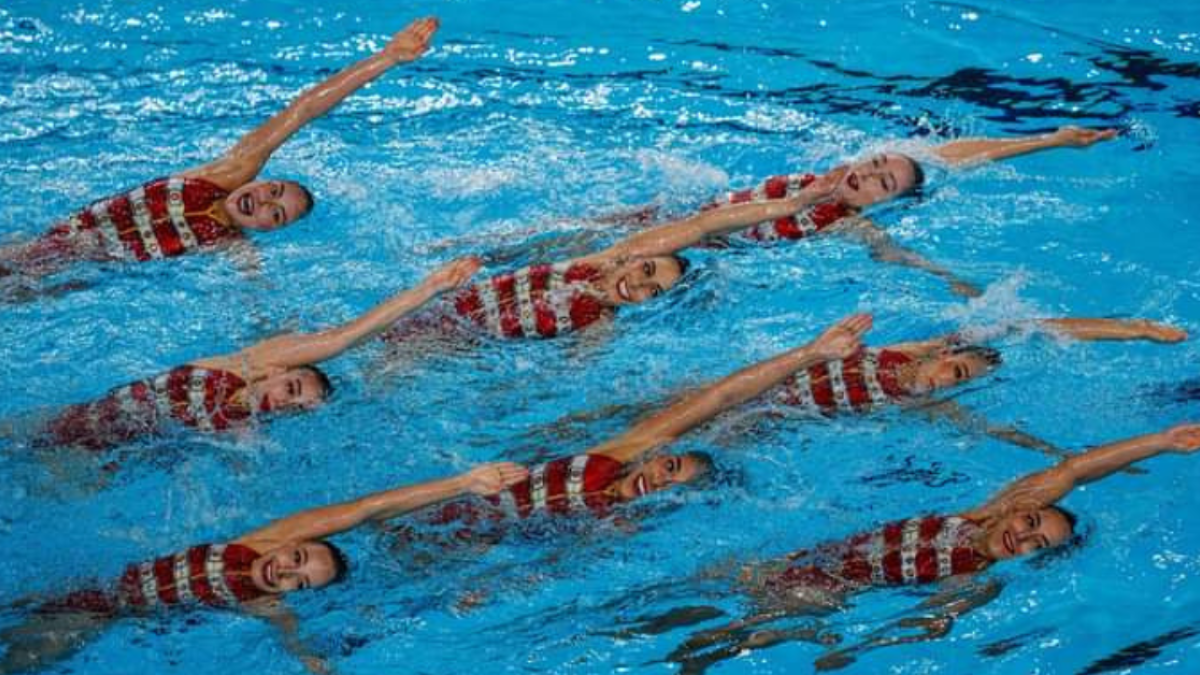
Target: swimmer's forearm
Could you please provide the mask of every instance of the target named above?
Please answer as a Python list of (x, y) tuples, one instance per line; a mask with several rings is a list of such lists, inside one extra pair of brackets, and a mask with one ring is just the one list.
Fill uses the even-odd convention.
[(350, 530), (370, 520), (382, 520), (459, 496), (467, 489), (466, 479), (462, 476), (452, 477), (374, 493), (358, 499), (329, 506), (311, 509), (276, 521), (244, 537), (244, 541), (269, 540), (275, 542), (297, 542), (321, 539)]
[(1051, 133), (1012, 139), (963, 139), (947, 143), (932, 150), (951, 165), (971, 164), (1010, 158), (1052, 148), (1071, 147), (1087, 147), (1093, 144), (1115, 138), (1117, 133), (1115, 129), (1094, 129), (1071, 126), (1064, 126)]
[(1079, 340), (1092, 341), (1145, 339), (1160, 342), (1177, 342), (1186, 339), (1187, 332), (1172, 326), (1143, 319), (1124, 320), (1096, 318), (1058, 318), (1035, 320), (1035, 324), (1050, 331), (1063, 334)]
[(1164, 433), (1153, 433), (1103, 445), (1073, 456), (1061, 462), (1059, 466), (1072, 481), (1072, 487), (1096, 481), (1139, 461), (1174, 450), (1168, 436)]
[(961, 139), (944, 144), (934, 149), (934, 153), (952, 165), (961, 166), (1000, 160), (1032, 153), (1058, 146), (1053, 134), (1045, 134), (1014, 139), (991, 139), (981, 138)]
[(687, 396), (678, 402), (634, 427), (618, 438), (592, 449), (591, 452), (608, 454), (630, 459), (671, 441), (693, 428), (710, 420), (721, 413), (754, 398), (785, 380), (792, 373), (820, 362), (822, 358), (806, 345), (790, 351), (769, 360), (741, 370)]
[(311, 334), (300, 334), (281, 336), (252, 347), (244, 352), (248, 361), (261, 367), (280, 367), (287, 368), (313, 364), (332, 358), (378, 334), (408, 314), (420, 308), (442, 293), (465, 283), (481, 264), (478, 258), (469, 257), (458, 259), (440, 267), (415, 286), (392, 297), (352, 321), (334, 328)]
[(775, 220), (789, 216), (818, 201), (823, 195), (813, 191), (805, 191), (793, 198), (773, 200), (726, 206), (718, 209), (709, 209), (691, 217), (648, 229), (632, 236), (616, 246), (614, 252), (620, 255), (634, 257), (647, 257), (659, 255), (668, 255), (701, 243), (709, 238), (735, 232), (761, 222)]

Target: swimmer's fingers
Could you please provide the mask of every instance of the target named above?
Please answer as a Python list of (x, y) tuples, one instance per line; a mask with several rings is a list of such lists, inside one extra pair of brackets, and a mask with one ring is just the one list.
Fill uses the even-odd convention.
[(438, 19), (434, 17), (425, 17), (412, 22), (403, 30), (395, 34), (384, 50), (385, 54), (399, 62), (411, 61), (419, 57), (428, 49), (431, 38), (440, 25)]
[(1075, 126), (1065, 126), (1058, 129), (1054, 134), (1060, 144), (1078, 147), (1085, 147), (1101, 141), (1111, 140), (1117, 136), (1117, 129), (1108, 129), (1100, 130), (1083, 128)]
[(481, 267), (483, 261), (477, 256), (468, 256), (451, 261), (436, 270), (427, 277), (424, 283), (428, 284), (439, 290), (449, 290), (460, 286), (467, 282)]
[(466, 474), (467, 488), (472, 493), (483, 496), (488, 496), (496, 494), (508, 487), (516, 484), (528, 478), (528, 469), (521, 465), (509, 462), (481, 464), (472, 469)]
[(835, 196), (840, 185), (848, 169), (847, 167), (841, 166), (830, 171), (816, 178), (803, 188), (802, 192), (813, 196), (813, 201), (829, 198)]
[(1158, 342), (1169, 343), (1173, 343), (1180, 342), (1187, 339), (1188, 333), (1184, 330), (1170, 325), (1147, 320), (1142, 320), (1136, 322), (1141, 331), (1142, 336), (1146, 339)]
[(1164, 434), (1166, 445), (1174, 451), (1184, 453), (1191, 453), (1200, 448), (1200, 424), (1182, 424), (1167, 430)]
[(830, 359), (846, 358), (861, 348), (861, 339), (872, 326), (873, 318), (871, 314), (861, 313), (848, 316), (837, 322), (825, 331), (813, 341), (812, 346), (821, 358)]

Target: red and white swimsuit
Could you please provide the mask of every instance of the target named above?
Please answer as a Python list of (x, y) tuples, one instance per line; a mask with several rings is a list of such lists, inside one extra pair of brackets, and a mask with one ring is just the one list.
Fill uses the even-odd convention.
[(856, 535), (845, 541), (822, 546), (790, 556), (791, 562), (787, 569), (766, 580), (767, 588), (774, 591), (801, 590), (807, 588), (840, 593), (872, 586), (912, 585), (929, 583), (957, 575), (979, 572), (993, 561), (975, 550), (973, 543), (983, 529), (978, 524), (961, 517), (926, 516), (890, 523), (875, 531)]
[(524, 519), (541, 514), (557, 516), (590, 514), (599, 518), (607, 515), (615, 501), (608, 489), (620, 479), (623, 472), (623, 463), (604, 455), (585, 454), (555, 460), (530, 468), (529, 477), (488, 500), (510, 519)]
[(220, 608), (233, 608), (269, 594), (253, 584), (250, 574), (251, 565), (261, 554), (246, 546), (237, 544), (202, 544), (175, 554), (128, 566), (113, 588), (80, 590), (41, 606), (42, 612), (85, 611), (110, 615), (145, 612), (160, 609), (203, 605)]
[(145, 261), (178, 256), (242, 237), (239, 230), (220, 221), (215, 214), (229, 193), (211, 182), (196, 178), (169, 177), (154, 180), (125, 193), (94, 202), (57, 224), (29, 247), (23, 256), (33, 264), (42, 259), (71, 259)]
[[(738, 233), (739, 237), (762, 242), (781, 240), (796, 240), (814, 236), (853, 212), (850, 208), (839, 202), (822, 202), (808, 207), (796, 214), (771, 221), (760, 223)], [(810, 173), (775, 176), (769, 178), (757, 187), (728, 193), (707, 207), (712, 208), (729, 204), (739, 204), (795, 197), (803, 189), (815, 180), (816, 176)]]
[(598, 296), (594, 285), (601, 279), (599, 270), (587, 264), (558, 263), (536, 265), (496, 276), (462, 290), (453, 299), (455, 312), (495, 337), (506, 338), (551, 338), (584, 328), (606, 316), (610, 311)]
[(221, 431), (244, 423), (253, 416), (240, 393), (247, 387), (245, 381), (234, 373), (185, 365), (158, 376), (118, 387), (97, 401), (71, 406), (46, 424), (41, 442), (46, 445), (73, 446), (97, 451), (107, 449), (142, 436), (160, 432), (170, 421), (206, 432)]
[(851, 412), (863, 412), (900, 401), (911, 393), (900, 382), (897, 371), (899, 367), (911, 362), (911, 357), (903, 352), (884, 349), (865, 349), (846, 359), (829, 361), (812, 366), (793, 375), (774, 390), (773, 399), (779, 404), (803, 408), (813, 413), (828, 415)]

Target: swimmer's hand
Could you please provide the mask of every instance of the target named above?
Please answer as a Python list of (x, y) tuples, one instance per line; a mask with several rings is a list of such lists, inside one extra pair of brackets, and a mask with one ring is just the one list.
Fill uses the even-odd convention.
[(862, 348), (861, 341), (862, 337), (872, 327), (873, 319), (871, 314), (862, 313), (850, 315), (840, 320), (825, 331), (812, 342), (810, 346), (818, 357), (825, 360), (842, 359), (849, 357)]
[(428, 49), (431, 38), (439, 26), (439, 20), (434, 17), (425, 17), (412, 22), (403, 30), (395, 34), (382, 53), (397, 63), (409, 62), (418, 58)]
[(842, 201), (842, 184), (848, 172), (848, 167), (843, 165), (836, 168), (822, 175), (818, 176), (801, 190), (801, 195), (807, 196), (807, 205), (828, 200)]
[(1174, 452), (1181, 453), (1191, 453), (1200, 448), (1200, 424), (1184, 424), (1173, 427), (1162, 433), (1164, 445)]
[(1146, 320), (1139, 320), (1132, 322), (1140, 332), (1141, 336), (1145, 339), (1157, 342), (1168, 343), (1176, 343), (1187, 339), (1188, 335), (1186, 331), (1169, 325)]
[(1063, 126), (1050, 135), (1057, 146), (1064, 147), (1086, 147), (1098, 142), (1114, 139), (1117, 133), (1116, 129), (1109, 129), (1099, 130), (1083, 128), (1075, 126)]
[(481, 258), (474, 256), (467, 256), (453, 261), (439, 268), (426, 277), (422, 284), (439, 292), (453, 289), (463, 285), (478, 271), (482, 264)]
[(327, 662), (322, 658), (314, 656), (304, 656), (301, 659), (306, 669), (315, 675), (327, 675), (332, 672)]
[(509, 462), (481, 464), (462, 475), (466, 485), (466, 490), (479, 496), (489, 496), (497, 494), (506, 488), (527, 479), (529, 474), (528, 469), (523, 466)]

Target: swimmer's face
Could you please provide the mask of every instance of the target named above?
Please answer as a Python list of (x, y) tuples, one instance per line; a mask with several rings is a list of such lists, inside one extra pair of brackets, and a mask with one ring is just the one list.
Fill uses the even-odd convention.
[(917, 365), (913, 385), (913, 392), (922, 393), (955, 386), (986, 374), (993, 366), (981, 354), (970, 352), (953, 354), (943, 354), (920, 361)]
[(1040, 550), (1057, 546), (1065, 542), (1072, 534), (1072, 526), (1061, 510), (1051, 507), (1034, 510), (1025, 510), (1012, 514), (997, 522), (988, 529), (984, 543), (985, 553), (995, 560), (1001, 560), (1031, 554)]
[(251, 230), (266, 231), (277, 229), (306, 216), (312, 207), (309, 197), (299, 184), (292, 181), (255, 181), (242, 186), (234, 191), (225, 199), (224, 207), (235, 225)]
[(332, 552), (325, 544), (318, 542), (306, 542), (298, 544), (287, 544), (268, 551), (251, 563), (250, 576), (256, 588), (271, 593), (280, 593), (307, 589), (320, 588), (332, 582), (337, 575), (337, 565)]
[(261, 412), (282, 412), (314, 408), (321, 404), (328, 394), (323, 383), (313, 370), (306, 368), (296, 368), (267, 378), (255, 384), (253, 389), (258, 398), (255, 409)]
[(629, 500), (695, 480), (708, 469), (692, 455), (666, 455), (653, 458), (639, 465), (624, 476), (617, 486), (618, 493), (623, 500)]
[(899, 197), (913, 188), (917, 179), (913, 161), (904, 155), (893, 153), (886, 153), (849, 165), (844, 175), (836, 188), (836, 196), (842, 203), (859, 208), (863, 208)]
[(660, 256), (647, 258), (638, 258), (623, 264), (609, 275), (606, 281), (606, 293), (610, 302), (615, 306), (643, 303), (665, 292), (677, 283), (682, 274), (679, 260), (670, 256)]

